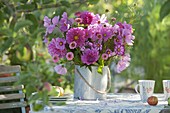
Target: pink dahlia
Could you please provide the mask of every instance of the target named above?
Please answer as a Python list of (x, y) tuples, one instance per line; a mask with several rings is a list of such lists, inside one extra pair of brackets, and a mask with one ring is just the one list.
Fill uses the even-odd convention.
[(99, 54), (98, 50), (94, 49), (85, 49), (83, 53), (83, 55), (81, 55), (81, 58), (82, 62), (88, 65), (96, 63), (96, 62), (99, 58)]
[(56, 53), (54, 56), (53, 54), (53, 62), (55, 63), (59, 61), (59, 57)]
[(70, 49), (75, 49), (77, 45), (78, 44), (74, 41), (70, 43), (69, 46)]
[(104, 53), (102, 55), (102, 59), (105, 60), (109, 59), (108, 58), (108, 54)]
[(84, 46), (82, 45), (86, 42), (85, 41), (84, 35), (85, 36), (84, 30), (82, 30), (79, 28), (73, 28), (69, 30), (68, 31), (66, 35), (66, 40), (68, 44), (72, 43), (74, 40), (77, 44), (77, 48), (78, 47)]
[(91, 24), (92, 21), (94, 17), (94, 14), (90, 12), (86, 11), (82, 12), (81, 12), (77, 15), (75, 16), (77, 16), (82, 19), (81, 25), (82, 24), (86, 24), (84, 25), (89, 24), (87, 25)]

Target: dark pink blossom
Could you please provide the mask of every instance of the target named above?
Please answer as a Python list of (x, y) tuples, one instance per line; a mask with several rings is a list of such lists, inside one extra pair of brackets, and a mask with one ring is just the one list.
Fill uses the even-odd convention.
[(99, 58), (99, 54), (98, 50), (94, 49), (88, 49), (84, 50), (83, 54), (81, 56), (81, 61), (86, 64), (88, 65), (96, 63)]
[(74, 58), (74, 54), (72, 52), (68, 52), (66, 55), (67, 60), (72, 60)]
[(83, 46), (83, 45), (85, 42), (85, 37), (84, 39), (85, 35), (84, 30), (79, 28), (72, 28), (69, 30), (68, 31), (66, 35), (66, 40), (68, 44), (69, 44), (74, 41), (77, 43), (77, 47), (79, 47)]

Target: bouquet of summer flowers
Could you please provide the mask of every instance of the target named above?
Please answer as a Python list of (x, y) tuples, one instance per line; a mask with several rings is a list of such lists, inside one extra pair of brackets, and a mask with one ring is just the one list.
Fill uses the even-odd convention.
[(62, 13), (62, 17), (56, 16), (51, 19), (46, 16), (44, 18), (44, 27), (46, 28), (46, 32), (44, 36), (44, 41), (47, 45), (49, 53), (53, 59), (53, 61), (57, 64), (54, 68), (58, 74), (66, 74), (67, 70), (65, 67), (66, 63), (70, 62), (75, 65), (86, 66), (90, 68), (92, 66), (98, 66), (98, 72), (100, 73), (101, 68), (110, 64), (113, 59), (117, 66), (116, 67), (118, 73), (119, 73), (128, 67), (130, 63), (130, 56), (129, 52), (131, 46), (133, 46), (134, 40), (135, 38), (133, 34), (133, 30), (132, 25), (128, 24), (125, 22), (123, 23), (119, 22), (115, 23), (115, 19), (111, 19), (110, 23), (105, 15), (106, 14), (101, 15), (86, 11), (81, 12), (75, 12), (75, 18), (69, 18), (66, 12)]

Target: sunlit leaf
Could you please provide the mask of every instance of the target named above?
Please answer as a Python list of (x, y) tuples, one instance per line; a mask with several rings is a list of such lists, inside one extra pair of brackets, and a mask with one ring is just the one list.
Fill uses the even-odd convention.
[(33, 25), (33, 23), (29, 20), (25, 20), (23, 21), (17, 22), (14, 28), (14, 29), (16, 32), (20, 29), (27, 26)]
[(162, 21), (163, 18), (169, 14), (170, 14), (170, 0), (167, 0), (162, 6), (160, 12), (160, 20)]
[(10, 38), (8, 38), (5, 42), (0, 48), (0, 53), (2, 54), (4, 52), (12, 45), (13, 39), (11, 36)]

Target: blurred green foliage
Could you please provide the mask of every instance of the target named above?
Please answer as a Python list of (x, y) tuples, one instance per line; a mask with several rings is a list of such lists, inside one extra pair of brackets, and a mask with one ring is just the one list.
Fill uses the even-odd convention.
[[(120, 75), (127, 79), (137, 80), (140, 79), (154, 79), (156, 82), (155, 92), (162, 92), (162, 79), (170, 79), (170, 20), (170, 10), (169, 3), (170, 5), (170, 0), (102, 0), (1, 0), (0, 3), (0, 60), (1, 64), (7, 64), (14, 65), (18, 64), (22, 66), (22, 74), (20, 82), (24, 84), (26, 89), (27, 99), (30, 97), (31, 93), (36, 92), (40, 92), (39, 97), (45, 96), (43, 94), (48, 95), (44, 92), (41, 92), (42, 87), (44, 82), (49, 82), (53, 85), (57, 85), (62, 87), (65, 89), (73, 89), (74, 72), (72, 64), (67, 66), (71, 68), (70, 69), (68, 75), (64, 76), (58, 75), (54, 72), (53, 68), (55, 64), (52, 61), (42, 40), (45, 30), (43, 26), (43, 19), (45, 15), (52, 17), (56, 15), (61, 15), (65, 10), (71, 18), (74, 14), (74, 12), (86, 10), (101, 14), (105, 13), (108, 17), (108, 19), (116, 18), (116, 22), (121, 21), (126, 21), (132, 24), (135, 30), (135, 34), (136, 38), (135, 40), (134, 47), (131, 52), (132, 60), (130, 67)], [(48, 98), (45, 102), (47, 103)]]

